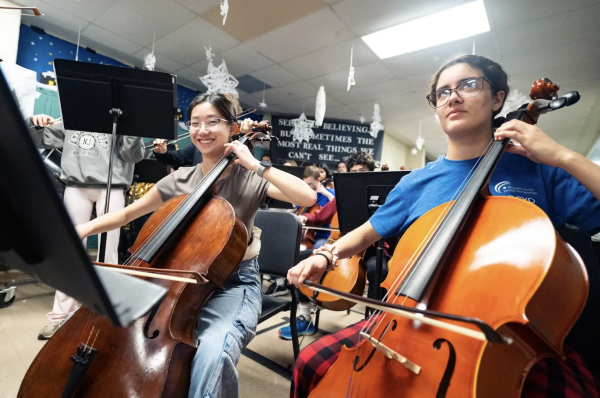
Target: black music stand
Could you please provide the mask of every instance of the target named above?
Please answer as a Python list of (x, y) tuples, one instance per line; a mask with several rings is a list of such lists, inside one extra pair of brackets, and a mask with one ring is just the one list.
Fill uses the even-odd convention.
[(94, 267), (90, 261), (63, 205), (54, 189), (37, 150), (2, 73), (0, 71), (0, 128), (3, 141), (0, 146), (0, 263), (20, 270), (65, 293), (102, 315), (106, 316), (117, 326), (126, 326), (146, 313), (166, 296), (168, 290), (163, 287), (98, 266)]
[[(177, 89), (176, 76), (170, 74), (113, 66), (56, 59), (54, 63), (62, 116), (65, 129), (98, 132), (112, 135), (111, 155), (109, 163), (106, 198), (104, 212), (108, 214), (112, 179), (112, 163), (116, 146), (117, 127), (120, 135), (125, 135), (152, 138), (174, 139), (178, 134), (177, 117)], [(104, 262), (107, 233), (102, 233), (98, 261)]]
[[(377, 209), (382, 206), (390, 191), (397, 185), (401, 178), (407, 175), (411, 171), (383, 171), (381, 172), (341, 173), (334, 174), (334, 185), (337, 198), (344, 198), (337, 201), (337, 207), (340, 231), (345, 234), (357, 228), (366, 222)], [(376, 254), (375, 299), (381, 300), (381, 278), (383, 263), (383, 239), (380, 239), (376, 249)]]
[[(300, 167), (277, 165), (273, 165), (272, 167), (283, 171), (293, 175), (301, 179), (302, 180), (305, 167)], [(294, 209), (293, 205), (287, 202), (277, 200), (271, 198), (268, 203), (268, 209)]]

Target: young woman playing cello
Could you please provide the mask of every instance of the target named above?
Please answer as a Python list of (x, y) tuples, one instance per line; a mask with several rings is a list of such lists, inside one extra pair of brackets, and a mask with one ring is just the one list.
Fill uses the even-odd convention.
[[(218, 94), (204, 94), (195, 98), (190, 105), (188, 115), (191, 123), (190, 136), (193, 143), (202, 154), (203, 162), (197, 166), (182, 168), (159, 181), (153, 189), (141, 199), (121, 210), (113, 212), (76, 227), (81, 238), (117, 228), (143, 215), (154, 211), (166, 201), (178, 195), (190, 192), (224, 155), (234, 150), (238, 158), (216, 184), (217, 194), (228, 201), (233, 206), (236, 215), (246, 226), (250, 243), (237, 271), (228, 279), (225, 290), (217, 290), (202, 309), (197, 321), (195, 335), (200, 342), (193, 361), (189, 397), (238, 397), (238, 377), (235, 367), (244, 348), (253, 338), (261, 309), (261, 290), (257, 259), (260, 246), (260, 232), (253, 229), (255, 214), (259, 207), (264, 204), (267, 196), (280, 200), (307, 206), (314, 205), (317, 194), (299, 179), (289, 174), (273, 168), (263, 169), (262, 179), (258, 174), (260, 164), (252, 155), (246, 146), (237, 141), (231, 141), (231, 137), (236, 133), (236, 107), (226, 96)], [(251, 131), (251, 119), (246, 119), (239, 128), (243, 134)]]
[[(429, 210), (450, 200), (490, 142), (492, 135), (492, 118), (500, 112), (509, 91), (506, 74), (497, 63), (480, 56), (466, 55), (448, 62), (432, 77), (428, 99), (435, 110), (448, 140), (448, 154), (403, 178), (388, 197), (384, 206), (367, 222), (332, 245), (325, 246), (321, 256), (313, 256), (303, 261), (289, 271), (287, 280), (299, 287), (305, 280), (317, 281), (328, 265), (327, 257), (334, 262), (338, 257), (345, 258), (357, 253), (379, 239), (404, 233), (412, 223)], [(549, 216), (555, 227), (568, 223), (590, 233), (600, 227), (600, 167), (578, 154), (558, 144), (538, 128), (520, 121), (509, 121), (494, 132), (494, 139), (512, 138), (522, 146), (509, 146), (492, 176), (489, 184), (492, 195), (507, 195), (521, 197), (538, 206)], [(570, 350), (566, 362), (547, 358), (537, 363), (528, 374), (523, 391), (522, 397), (598, 397), (598, 385), (577, 354)], [(359, 332), (366, 320), (344, 330), (316, 341), (300, 353), (295, 366), (291, 397), (306, 397), (336, 360), (345, 341), (357, 344)]]

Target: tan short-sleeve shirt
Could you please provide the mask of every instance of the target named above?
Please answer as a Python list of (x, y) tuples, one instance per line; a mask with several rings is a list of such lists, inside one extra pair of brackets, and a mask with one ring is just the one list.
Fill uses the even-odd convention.
[[(237, 164), (232, 166), (230, 173), (224, 178), (216, 182), (215, 187), (217, 194), (229, 202), (233, 206), (236, 216), (245, 224), (250, 239), (256, 213), (260, 206), (265, 204), (267, 197), (267, 191), (270, 183), (253, 172)], [(189, 193), (203, 178), (201, 163), (194, 167), (183, 167), (160, 180), (156, 186), (163, 201), (166, 201), (176, 196)]]

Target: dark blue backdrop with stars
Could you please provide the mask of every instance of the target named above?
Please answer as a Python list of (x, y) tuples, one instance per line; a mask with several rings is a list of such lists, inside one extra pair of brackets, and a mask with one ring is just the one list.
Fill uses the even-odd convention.
[[(42, 73), (54, 71), (52, 64), (53, 60), (57, 58), (75, 60), (77, 48), (76, 44), (68, 42), (46, 33), (36, 33), (31, 27), (22, 24), (20, 30), (17, 59), (17, 64), (28, 69), (36, 71), (39, 82), (45, 83)], [(85, 47), (79, 47), (79, 61), (116, 66), (128, 66), (113, 59), (100, 54), (88, 52)], [(184, 120), (187, 120), (187, 109), (191, 101), (198, 93), (194, 90), (179, 85), (177, 86), (178, 100), (178, 107), (181, 111)]]

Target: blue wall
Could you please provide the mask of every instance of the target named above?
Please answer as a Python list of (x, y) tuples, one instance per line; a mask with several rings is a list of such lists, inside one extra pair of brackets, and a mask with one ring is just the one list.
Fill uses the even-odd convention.
[[(34, 31), (31, 27), (22, 24), (20, 30), (17, 59), (17, 64), (28, 69), (36, 71), (39, 83), (54, 85), (54, 81), (48, 81), (48, 78), (42, 75), (46, 72), (53, 72), (52, 62), (57, 58), (75, 60), (77, 48), (76, 44), (68, 42), (46, 33), (41, 34)], [(113, 59), (100, 54), (88, 52), (86, 48), (79, 47), (79, 61), (117, 66), (128, 67), (127, 65)], [(196, 91), (180, 85), (177, 86), (178, 100), (178, 108), (182, 110), (183, 120), (187, 120), (186, 112), (190, 102), (197, 95)]]

